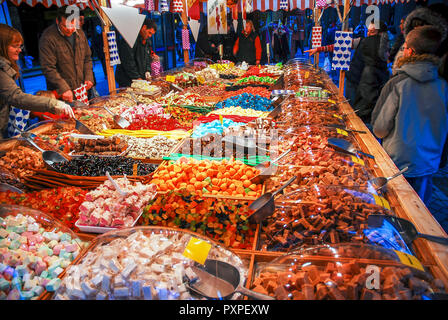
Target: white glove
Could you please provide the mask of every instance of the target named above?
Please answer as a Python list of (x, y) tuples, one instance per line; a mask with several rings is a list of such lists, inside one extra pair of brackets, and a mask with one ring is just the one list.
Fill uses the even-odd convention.
[(145, 75), (146, 80), (151, 80), (151, 73), (150, 72), (146, 72)]
[(69, 105), (62, 101), (58, 100), (56, 105), (55, 107), (58, 113), (67, 115), (70, 118), (76, 118), (72, 109)]

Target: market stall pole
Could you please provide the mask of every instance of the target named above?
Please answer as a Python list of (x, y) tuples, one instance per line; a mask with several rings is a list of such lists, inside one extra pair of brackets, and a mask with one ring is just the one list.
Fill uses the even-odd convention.
[[(313, 11), (314, 19), (314, 25), (317, 26), (319, 25), (320, 19), (319, 20), (320, 12), (321, 10), (318, 8), (316, 2), (314, 5), (314, 13)], [(319, 66), (319, 54), (318, 52), (315, 56), (314, 62), (314, 66), (317, 67)], [(310, 47), (312, 47), (312, 45), (310, 42)], [(312, 39), (312, 37), (309, 38)]]
[[(342, 31), (348, 31), (349, 27), (347, 18), (350, 11), (350, 0), (345, 0), (344, 3), (344, 8)], [(344, 88), (345, 72), (344, 70), (340, 70), (339, 81), (339, 96), (342, 97), (344, 96)]]
[[(106, 74), (108, 82), (109, 93), (114, 96), (116, 87), (115, 81), (115, 77), (113, 68), (110, 64), (110, 55), (108, 43), (107, 34), (110, 30), (110, 26), (111, 24), (109, 20), (101, 8), (96, 8), (94, 7), (97, 12), (104, 22), (102, 34), (103, 40), (103, 47), (105, 58), (106, 70)], [(107, 6), (107, 0), (101, 0), (101, 6)]]
[[(185, 28), (187, 28), (188, 24), (187, 10), (188, 6), (188, 0), (182, 0), (183, 6), (183, 11), (181, 16), (184, 27)], [(189, 63), (189, 50), (183, 49), (184, 59), (184, 61), (185, 65)]]

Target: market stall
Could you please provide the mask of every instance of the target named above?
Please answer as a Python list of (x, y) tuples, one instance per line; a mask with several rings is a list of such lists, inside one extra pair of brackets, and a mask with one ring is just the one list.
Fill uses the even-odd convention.
[[(403, 177), (397, 177), (380, 190), (371, 180), (375, 177), (392, 175), (398, 170), (370, 132), (342, 98), (326, 73), (305, 61), (290, 61), (287, 65), (253, 66), (193, 60), (185, 67), (162, 75), (150, 81), (134, 81), (131, 87), (117, 89), (114, 95), (97, 98), (75, 108), (76, 118), (95, 134), (86, 134), (74, 121), (63, 119), (44, 120), (20, 135), (0, 142), (0, 165), (2, 182), (0, 224), (0, 298), (9, 299), (195, 299), (216, 294), (217, 289), (203, 277), (233, 265), (239, 278), (226, 280), (256, 291), (248, 294), (255, 299), (431, 299), (435, 293), (444, 293), (448, 285), (448, 258), (443, 246), (424, 239), (409, 239), (399, 232), (393, 218), (400, 217), (411, 221), (420, 232), (442, 237), (447, 236)], [(365, 287), (368, 267), (377, 266), (382, 279), (377, 290)], [(333, 138), (349, 142), (353, 149), (343, 151), (332, 144)], [(48, 161), (49, 150), (66, 158), (62, 162)], [(245, 295), (220, 292), (222, 298), (248, 299)], [(261, 206), (260, 198), (270, 200)]]

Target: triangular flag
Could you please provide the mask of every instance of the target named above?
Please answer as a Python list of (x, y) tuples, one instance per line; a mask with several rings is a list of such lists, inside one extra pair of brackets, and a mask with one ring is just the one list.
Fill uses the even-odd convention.
[[(187, 3), (189, 4), (188, 17), (190, 17), (192, 19), (196, 20), (200, 20), (200, 4), (202, 7), (202, 2), (201, 4), (199, 0), (192, 0)], [(191, 5), (190, 7), (190, 3), (193, 1), (196, 1)]]
[(191, 31), (195, 40), (196, 41), (197, 41), (200, 25), (200, 24), (199, 20), (196, 20), (190, 19), (189, 24)]
[(233, 20), (233, 25), (235, 34), (237, 32), (238, 20)]
[(108, 17), (119, 32), (131, 48), (133, 47), (146, 17), (145, 15), (139, 14), (139, 9), (120, 5), (117, 5), (113, 8), (101, 7), (104, 12)]

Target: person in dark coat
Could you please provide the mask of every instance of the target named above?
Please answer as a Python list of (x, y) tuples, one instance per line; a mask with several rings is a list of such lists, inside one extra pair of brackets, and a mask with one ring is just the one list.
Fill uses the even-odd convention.
[(404, 42), (404, 37), (403, 32), (404, 24), (406, 17), (403, 17), (400, 21), (400, 32), (396, 37), (395, 41), (391, 48), (388, 60), (388, 63), (393, 62), (395, 58), (396, 55), (400, 49)]
[(231, 24), (227, 24), (227, 34), (220, 35), (219, 43), (223, 45), (223, 60), (235, 61), (237, 59), (236, 58), (233, 54), (233, 49), (236, 39), (236, 35)]
[(121, 63), (117, 66), (115, 76), (119, 87), (130, 87), (132, 83), (132, 80), (139, 80), (146, 79), (147, 73), (151, 74), (151, 62), (155, 59), (160, 59), (151, 48), (150, 39), (156, 32), (157, 26), (153, 21), (147, 18), (144, 23), (141, 29), (133, 47), (131, 48), (124, 38), (120, 36), (118, 40), (117, 45)]
[(376, 103), (382, 88), (389, 78), (389, 72), (387, 67), (388, 47), (388, 40), (387, 27), (382, 21), (380, 24), (380, 29), (376, 29), (374, 24), (369, 25), (368, 32), (368, 36), (363, 40), (358, 49), (361, 51), (364, 66), (356, 92), (354, 104), (354, 110), (358, 110), (357, 114), (366, 124), (370, 124), (371, 117), (371, 113)]
[(208, 34), (208, 32), (207, 25), (204, 25), (199, 33), (198, 38), (196, 43), (195, 54), (195, 58), (205, 58), (213, 60), (216, 60), (219, 56), (218, 48), (217, 47), (213, 41), (211, 41), (211, 37)]
[(240, 35), (238, 37), (233, 48), (233, 52), (237, 59), (237, 62), (242, 62), (244, 61), (251, 65), (261, 64), (260, 63), (262, 51), (260, 38), (256, 32), (255, 33), (253, 22), (247, 19), (244, 32)]
[(409, 169), (403, 174), (427, 206), (431, 198), (432, 188), (432, 175), (438, 171), (441, 159), (443, 146), (447, 138), (448, 130), (448, 83), (438, 75), (438, 70), (439, 59), (435, 54), (442, 41), (442, 36), (437, 27), (428, 25), (415, 28), (407, 34), (404, 46), (403, 57), (397, 62), (397, 72), (384, 87), (372, 114), (373, 131), (376, 136), (383, 139), (382, 146), (400, 170), (408, 166)]

